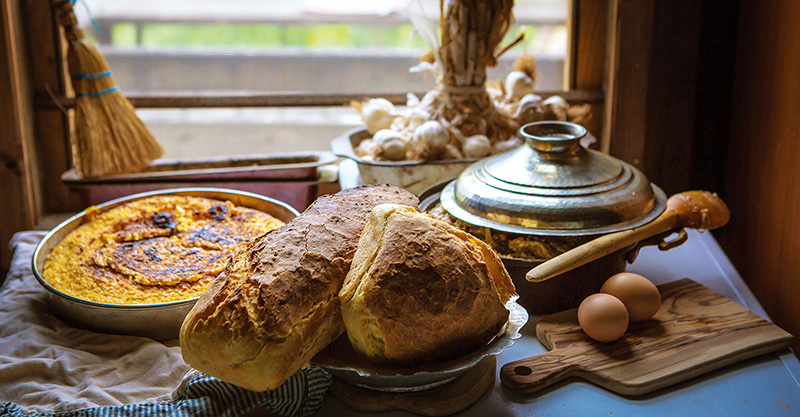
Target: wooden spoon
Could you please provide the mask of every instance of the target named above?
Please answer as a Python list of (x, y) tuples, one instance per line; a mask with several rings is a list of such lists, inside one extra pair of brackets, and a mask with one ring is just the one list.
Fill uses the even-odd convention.
[(697, 229), (711, 230), (723, 226), (729, 221), (730, 215), (728, 207), (716, 194), (705, 191), (687, 191), (671, 196), (667, 202), (667, 209), (658, 217), (652, 221), (639, 227), (602, 236), (568, 251), (545, 262), (530, 270), (526, 275), (527, 281), (538, 282), (544, 281), (650, 237), (675, 229), (687, 227)]

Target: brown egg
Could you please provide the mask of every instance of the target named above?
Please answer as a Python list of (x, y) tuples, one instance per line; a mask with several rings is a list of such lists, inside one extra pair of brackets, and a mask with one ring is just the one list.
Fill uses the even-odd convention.
[(579, 324), (586, 334), (593, 339), (600, 342), (611, 342), (616, 340), (623, 336), (627, 329), (629, 323), (628, 314), (624, 304), (618, 299), (612, 295), (601, 293), (588, 296), (580, 305), (577, 312)]
[(637, 322), (650, 319), (661, 307), (661, 296), (656, 286), (648, 279), (640, 275), (626, 272), (622, 272), (614, 275), (607, 280), (601, 287), (600, 292), (609, 294), (618, 298), (627, 308), (631, 322)]

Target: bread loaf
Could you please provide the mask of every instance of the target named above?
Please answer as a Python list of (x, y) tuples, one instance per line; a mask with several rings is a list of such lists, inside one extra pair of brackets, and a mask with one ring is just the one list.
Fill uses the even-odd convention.
[(393, 204), (384, 204), (373, 209), (368, 223), (361, 236), (354, 259), (339, 296), (347, 334), (354, 348), (374, 361), (390, 364), (410, 365), (447, 360), (466, 354), (485, 345), (503, 330), (509, 316), (504, 304), (515, 294), (515, 288), (499, 257), (487, 244), (444, 222), (418, 212), (414, 208)]
[(363, 186), (319, 198), (300, 216), (285, 225), (262, 236), (232, 258), (226, 268), (213, 282), (184, 320), (180, 335), (183, 358), (192, 367), (223, 380), (254, 391), (274, 390), (318, 352), (343, 333), (344, 327), (337, 295), (350, 266), (359, 238), (373, 207), (383, 203), (395, 203), (416, 206), (418, 201), (415, 196), (399, 188), (387, 186)]

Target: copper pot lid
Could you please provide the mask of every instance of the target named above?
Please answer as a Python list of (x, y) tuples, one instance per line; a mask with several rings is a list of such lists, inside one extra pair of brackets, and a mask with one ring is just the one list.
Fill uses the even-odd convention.
[(543, 121), (526, 124), (519, 130), (526, 144), (510, 151), (481, 160), (469, 167), (455, 180), (446, 185), (440, 196), (441, 205), (451, 215), (470, 224), (511, 233), (537, 235), (568, 236), (609, 233), (639, 226), (649, 222), (663, 212), (666, 206), (666, 196), (662, 190), (649, 182), (642, 172), (629, 164), (608, 155), (581, 146), (580, 141), (588, 132), (582, 126), (567, 122)]

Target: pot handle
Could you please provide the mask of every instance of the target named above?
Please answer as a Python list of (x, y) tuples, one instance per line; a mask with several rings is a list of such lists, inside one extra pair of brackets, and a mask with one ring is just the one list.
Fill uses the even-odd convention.
[[(679, 246), (686, 242), (688, 239), (688, 234), (684, 228), (676, 228), (643, 240), (639, 242), (625, 254), (625, 258), (628, 263), (631, 264), (637, 259), (640, 249), (646, 246), (657, 246), (660, 251), (667, 251)], [(678, 233), (675, 238), (667, 240), (671, 235)]]

